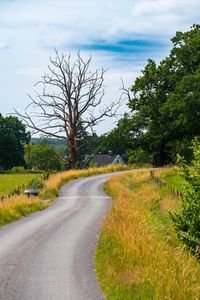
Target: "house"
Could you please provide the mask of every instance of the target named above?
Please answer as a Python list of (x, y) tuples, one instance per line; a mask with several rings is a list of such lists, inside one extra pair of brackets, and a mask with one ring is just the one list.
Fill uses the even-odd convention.
[(121, 157), (120, 155), (110, 155), (98, 154), (93, 156), (92, 161), (95, 165), (97, 167), (99, 167), (111, 164), (116, 164), (125, 165), (125, 163)]

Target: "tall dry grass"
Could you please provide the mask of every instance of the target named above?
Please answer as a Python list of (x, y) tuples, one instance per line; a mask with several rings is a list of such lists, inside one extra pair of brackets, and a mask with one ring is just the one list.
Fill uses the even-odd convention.
[[(156, 223), (155, 215), (159, 212), (159, 214), (166, 213), (170, 210), (175, 209), (176, 205), (174, 199), (169, 199), (166, 195), (162, 195), (157, 187), (149, 182), (149, 171), (139, 171), (134, 174), (115, 176), (107, 183), (106, 189), (114, 198), (112, 210), (106, 218), (103, 225), (102, 232), (96, 255), (96, 259), (97, 273), (104, 291), (108, 299), (132, 299), (154, 299), (167, 300), (171, 299), (176, 300), (195, 300), (200, 299), (200, 274), (199, 265), (195, 258), (191, 256), (183, 250), (182, 246), (175, 247), (167, 241), (174, 238), (170, 228), (165, 236), (159, 234), (159, 223)], [(125, 183), (128, 177), (129, 183), (128, 187)], [(130, 177), (132, 181), (132, 188), (130, 188)]]
[(25, 216), (29, 214), (38, 210), (44, 209), (47, 205), (47, 203), (46, 203), (37, 197), (28, 197), (24, 195), (20, 195), (18, 196), (14, 196), (4, 200), (5, 201), (0, 201), (0, 226), (2, 226), (13, 221), (18, 219), (23, 216)]
[(45, 184), (45, 188), (43, 192), (42, 191), (42, 196), (45, 198), (51, 198), (58, 195), (59, 190), (61, 186), (65, 183), (69, 181), (77, 178), (90, 176), (95, 175), (120, 171), (126, 170), (130, 169), (130, 166), (124, 165), (109, 165), (104, 167), (96, 168), (92, 168), (77, 170), (72, 170), (61, 172), (59, 172), (55, 174), (50, 175), (50, 177), (46, 180)]
[(126, 166), (114, 165), (107, 166), (100, 168), (92, 168), (80, 170), (72, 170), (58, 173), (50, 175), (50, 177), (46, 180), (44, 184), (44, 189), (40, 193), (39, 197), (28, 197), (24, 195), (15, 196), (8, 198), (3, 201), (0, 201), (0, 226), (4, 225), (18, 219), (23, 216), (27, 215), (38, 210), (46, 208), (51, 202), (44, 199), (51, 200), (58, 195), (60, 187), (65, 183), (71, 180), (76, 178), (83, 177), (100, 174), (117, 171), (126, 170), (131, 167)]

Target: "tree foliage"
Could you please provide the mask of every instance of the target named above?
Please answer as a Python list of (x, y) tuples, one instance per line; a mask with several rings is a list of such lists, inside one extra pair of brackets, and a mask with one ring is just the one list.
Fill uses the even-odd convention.
[(125, 154), (126, 151), (131, 147), (132, 143), (132, 138), (133, 138), (130, 133), (132, 128), (132, 122), (130, 122), (131, 117), (128, 116), (128, 114), (125, 114), (123, 118), (119, 120), (115, 128), (113, 129), (109, 132), (101, 136), (97, 150), (98, 153), (108, 154), (109, 150), (110, 151), (115, 154), (121, 154), (119, 155)]
[(51, 146), (46, 143), (42, 143), (44, 144), (36, 145), (25, 145), (25, 157), (26, 163), (29, 168), (31, 168), (48, 171), (53, 170), (57, 170), (55, 171), (61, 170), (64, 166), (64, 162), (62, 154), (62, 152), (55, 148), (56, 147)]
[(24, 157), (24, 153), (23, 144), (28, 143), (30, 138), (30, 136), (25, 127), (22, 123), (17, 117), (11, 116), (3, 117), (0, 113), (0, 167), (4, 169), (10, 169), (15, 166), (25, 165)]
[(196, 138), (193, 142), (193, 148), (194, 158), (192, 162), (191, 166), (189, 166), (184, 163), (182, 167), (182, 173), (186, 181), (183, 194), (183, 199), (181, 203), (181, 207), (179, 212), (172, 214), (172, 218), (174, 223), (175, 228), (181, 241), (186, 245), (189, 250), (199, 258), (200, 258), (200, 139)]
[(200, 26), (194, 25), (189, 32), (177, 32), (175, 37), (172, 39), (173, 47), (169, 55), (157, 66), (153, 60), (149, 60), (140, 77), (137, 78), (131, 90), (133, 95), (129, 95), (129, 106), (133, 114), (132, 119), (132, 127), (136, 135), (135, 144), (147, 151), (153, 154), (153, 162), (156, 167), (164, 164), (170, 160), (168, 149), (170, 144), (174, 147), (177, 142), (184, 139), (190, 140), (195, 136), (200, 134), (200, 45)]

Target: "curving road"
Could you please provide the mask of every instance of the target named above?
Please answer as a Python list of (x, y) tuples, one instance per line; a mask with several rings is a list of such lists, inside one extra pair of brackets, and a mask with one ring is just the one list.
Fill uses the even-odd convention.
[(101, 300), (105, 299), (100, 290), (97, 283), (94, 270), (93, 258), (100, 226), (102, 219), (109, 207), (110, 203), (110, 198), (103, 192), (102, 187), (105, 182), (112, 174), (107, 174), (74, 180), (70, 182), (61, 189), (60, 196), (54, 204), (46, 210), (39, 212), (8, 225), (0, 229), (0, 300), (95, 300)]

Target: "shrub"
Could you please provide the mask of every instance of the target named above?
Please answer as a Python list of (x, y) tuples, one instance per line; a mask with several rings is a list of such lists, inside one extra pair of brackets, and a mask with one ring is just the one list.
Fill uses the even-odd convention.
[(6, 171), (0, 166), (0, 174), (5, 174)]
[(25, 170), (23, 166), (16, 166), (18, 167), (14, 167), (11, 169), (11, 173), (25, 173)]
[(183, 199), (181, 202), (181, 206), (179, 212), (171, 215), (176, 230), (180, 239), (186, 246), (189, 250), (199, 258), (200, 258), (200, 139), (196, 138), (193, 142), (193, 146), (192, 146), (194, 158), (192, 161), (191, 166), (186, 165), (183, 161), (182, 168), (182, 172), (186, 182), (184, 186), (183, 195)]

